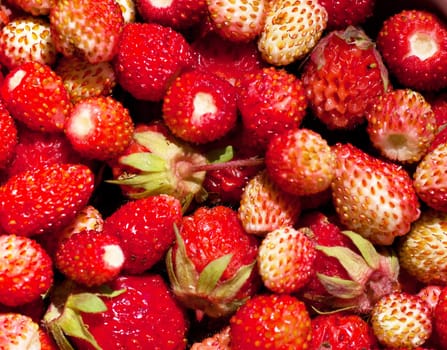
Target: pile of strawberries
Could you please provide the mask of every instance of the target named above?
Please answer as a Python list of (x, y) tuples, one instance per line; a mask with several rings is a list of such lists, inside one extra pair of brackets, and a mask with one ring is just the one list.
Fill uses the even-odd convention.
[(310, 349), (433, 350), (447, 347), (447, 11), (442, 1), (315, 0), (5, 0), (0, 5), (0, 349), (125, 350), (291, 350)]

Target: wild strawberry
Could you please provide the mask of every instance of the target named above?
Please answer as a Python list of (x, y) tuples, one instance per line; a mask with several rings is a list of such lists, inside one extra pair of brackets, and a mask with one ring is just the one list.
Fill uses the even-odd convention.
[(293, 226), (297, 220), (301, 212), (300, 198), (283, 191), (271, 180), (265, 170), (261, 170), (258, 174), (249, 180), (242, 193), (238, 214), (244, 228), (248, 233), (263, 236), (269, 232), (284, 226)]
[[(347, 308), (359, 314), (368, 314), (376, 301), (386, 294), (399, 289), (398, 277), (399, 267), (395, 254), (392, 250), (376, 249), (369, 240), (352, 231), (341, 231), (334, 223), (326, 222), (327, 218), (318, 215), (309, 217), (297, 225), (309, 228), (308, 234), (318, 252), (314, 264), (315, 273), (310, 280), (300, 291), (300, 296), (310, 304), (323, 311), (327, 310), (332, 311)], [(302, 226), (306, 221), (309, 226)]]
[(122, 15), (123, 15), (124, 23), (132, 23), (136, 21), (137, 12), (136, 5), (134, 0), (116, 0), (121, 9)]
[(255, 268), (258, 245), (257, 240), (245, 232), (234, 210), (228, 207), (216, 206), (211, 208), (199, 207), (190, 215), (184, 217), (174, 245), (167, 254), (166, 262), (172, 289), (178, 300), (187, 307), (196, 311), (198, 315), (203, 313), (212, 317), (228, 316), (256, 292), (260, 284), (259, 276)]
[(363, 25), (373, 14), (376, 0), (362, 0), (348, 1), (326, 0), (317, 0), (326, 10), (328, 14), (327, 28), (331, 30), (338, 29), (343, 29), (350, 25), (356, 26)]
[(319, 314), (311, 319), (312, 331), (311, 344), (310, 349), (321, 349), (328, 348), (334, 350), (362, 349), (379, 350), (378, 344), (371, 327), (363, 318), (356, 314), (352, 313), (347, 313), (337, 312), (330, 314)]
[(430, 104), (433, 111), (435, 115), (437, 126), (437, 131), (439, 132), (444, 129), (447, 125), (447, 93), (437, 93), (433, 95), (428, 95), (426, 98)]
[(429, 151), (417, 165), (414, 173), (413, 174), (413, 184), (418, 197), (426, 204), (430, 207), (447, 213), (447, 180), (445, 175), (447, 170), (447, 143), (442, 143), (435, 148)]
[(51, 257), (54, 257), (59, 244), (64, 240), (76, 234), (85, 230), (102, 232), (104, 221), (102, 214), (96, 208), (91, 205), (87, 205), (78, 212), (73, 220), (66, 226), (59, 230), (52, 231), (45, 234), (37, 236), (36, 239), (45, 249), (49, 253)]
[(16, 124), (14, 120), (0, 99), (0, 138), (2, 141), (0, 149), (0, 168), (4, 168), (5, 166), (9, 164), (14, 155), (15, 148), (18, 142), (18, 132)]
[(129, 349), (154, 349), (177, 350), (186, 348), (186, 333), (188, 329), (188, 325), (185, 312), (178, 304), (163, 277), (157, 274), (141, 274), (137, 276), (120, 276), (112, 282), (108, 284), (108, 288), (87, 289), (67, 283), (58, 285), (51, 296), (51, 303), (44, 318), (44, 324), (51, 332), (60, 348), (67, 346), (68, 339), (79, 349), (91, 350), (106, 349), (110, 350)]
[(320, 120), (330, 129), (350, 129), (356, 127), (364, 121), (365, 111), (375, 98), (389, 89), (388, 73), (372, 40), (361, 29), (350, 26), (342, 30), (334, 30), (325, 35), (318, 43), (305, 63), (301, 77), (312, 112)]
[(423, 287), (418, 291), (417, 295), (423, 299), (429, 306), (432, 312), (433, 313), (437, 304), (438, 304), (443, 287), (436, 285), (435, 285), (430, 284)]
[(335, 171), (335, 157), (325, 139), (318, 133), (306, 128), (288, 130), (271, 138), (265, 154), (265, 160), (266, 168), (270, 178), (284, 191), (296, 195), (309, 195), (324, 191), (330, 187)]
[(231, 341), (230, 332), (230, 328), (231, 327), (227, 326), (217, 333), (199, 342), (194, 343), (191, 347), (191, 350), (231, 350), (230, 346)]
[(114, 0), (107, 0), (99, 2), (92, 0), (79, 0), (73, 1), (64, 0), (57, 1), (51, 9), (49, 16), (51, 30), (55, 46), (57, 51), (68, 57), (77, 56), (86, 60), (91, 63), (97, 63), (111, 60), (116, 54), (119, 39), (124, 25), (124, 21), (121, 9), (118, 3)]
[(12, 69), (26, 61), (32, 60), (44, 64), (51, 66), (56, 62), (57, 55), (50, 29), (50, 25), (48, 21), (42, 17), (37, 17), (27, 16), (11, 20), (8, 24), (1, 29), (0, 34), (0, 63), (9, 69)]
[(206, 173), (201, 168), (209, 163), (203, 155), (186, 144), (181, 142), (171, 134), (165, 124), (156, 122), (150, 124), (140, 124), (135, 129), (133, 140), (127, 150), (117, 159), (110, 161), (114, 179), (107, 182), (119, 185), (127, 197), (134, 198), (142, 198), (155, 194), (166, 193), (179, 199), (186, 209), (193, 199), (200, 203), (207, 197), (203, 190), (202, 185)]
[(420, 218), (413, 224), (411, 230), (399, 241), (398, 250), (400, 264), (408, 273), (419, 281), (428, 284), (439, 284), (444, 285), (447, 281), (447, 265), (446, 261), (447, 251), (446, 249), (447, 245), (447, 213), (431, 210), (427, 210), (422, 213)]
[(237, 43), (226, 40), (212, 31), (205, 35), (200, 36), (193, 41), (191, 45), (194, 52), (194, 67), (200, 69), (213, 73), (227, 80), (233, 85), (242, 77), (246, 74), (257, 70), (265, 65), (261, 58), (255, 42), (253, 41), (246, 43)]
[(124, 264), (124, 254), (117, 236), (94, 230), (84, 230), (69, 237), (61, 241), (56, 250), (54, 262), (57, 269), (64, 275), (77, 283), (88, 286), (98, 286), (111, 281), (119, 275)]
[(47, 165), (67, 163), (80, 163), (82, 160), (79, 154), (76, 153), (68, 140), (63, 133), (43, 132), (30, 129), (19, 124), (18, 135), (18, 142), (15, 147), (15, 151), (9, 164), (5, 171), (8, 177), (18, 174), (22, 172)]
[(380, 95), (366, 114), (367, 124), (367, 132), (372, 143), (380, 152), (384, 156), (393, 161), (408, 163), (413, 163), (418, 162), (427, 151), (435, 136), (436, 130), (436, 121), (434, 113), (430, 105), (420, 93), (409, 89), (397, 89)]
[(221, 138), (226, 135), (229, 131), (235, 127), (237, 118), (236, 91), (234, 87), (226, 80), (212, 73), (199, 70), (191, 70), (183, 73), (174, 80), (168, 89), (163, 101), (163, 118), (166, 124), (173, 134), (183, 140), (194, 143), (199, 144), (207, 143)]
[(180, 226), (182, 214), (180, 202), (176, 198), (162, 194), (127, 202), (105, 219), (103, 232), (118, 237), (125, 256), (125, 262), (122, 271), (134, 274), (138, 274), (147, 270), (160, 261), (175, 240), (174, 225)]
[(304, 232), (307, 228), (296, 229), (286, 226), (267, 233), (260, 245), (257, 259), (259, 273), (265, 286), (270, 290), (277, 293), (293, 293), (298, 291), (309, 281), (313, 271), (313, 264), (317, 254), (314, 245)]
[(76, 57), (61, 57), (58, 61), (54, 71), (62, 78), (64, 85), (68, 92), (73, 103), (76, 102), (84, 98), (98, 96), (107, 96), (111, 95), (113, 89), (116, 85), (116, 77), (111, 62), (103, 62), (92, 64), (85, 60), (80, 59)]
[(136, 6), (139, 13), (145, 22), (152, 22), (181, 31), (196, 25), (205, 18), (207, 11), (206, 0), (172, 0), (174, 1), (160, 3), (159, 1), (149, 0), (136, 0)]
[(380, 343), (384, 346), (395, 348), (415, 348), (422, 345), (430, 336), (432, 332), (431, 312), (429, 306), (420, 297), (403, 292), (395, 292), (384, 296), (375, 304), (371, 312), (371, 325), (374, 333)]
[(439, 296), (438, 302), (434, 310), (434, 315), (433, 319), (434, 331), (435, 331), (440, 344), (443, 348), (447, 346), (447, 325), (446, 321), (447, 317), (447, 287), (443, 287)]
[(258, 48), (263, 58), (267, 63), (278, 66), (283, 66), (288, 65), (302, 58), (312, 50), (321, 37), (327, 25), (327, 12), (324, 7), (319, 4), (317, 0), (282, 0), (273, 2), (269, 7), (266, 15), (265, 24), (258, 40)]
[(252, 350), (259, 349), (260, 343), (264, 349), (293, 349), (300, 350), (309, 348), (311, 337), (311, 320), (304, 303), (291, 295), (283, 294), (261, 294), (250, 299), (242, 306), (237, 311), (232, 317), (230, 323), (231, 348), (234, 350)]
[(70, 112), (72, 107), (67, 90), (64, 87), (62, 79), (47, 65), (32, 61), (21, 64), (12, 70), (7, 74), (1, 87), (1, 95), (6, 107), (12, 116), (33, 130), (52, 132), (59, 132), (63, 130), (65, 120)]
[(377, 36), (377, 46), (390, 72), (404, 87), (420, 90), (439, 90), (447, 86), (447, 28), (436, 15), (428, 11), (416, 10), (403, 10), (387, 18), (383, 23)]
[(5, 350), (24, 349), (36, 349), (49, 350), (55, 348), (44, 348), (40, 337), (43, 336), (43, 332), (38, 323), (33, 320), (29, 317), (18, 313), (5, 313), (0, 315), (0, 348)]
[(75, 216), (87, 203), (90, 199), (93, 189), (94, 176), (92, 172), (87, 166), (80, 164), (54, 164), (48, 166), (44, 166), (23, 172), (9, 178), (7, 182), (1, 187), (0, 222), (4, 232), (11, 234), (18, 234), (26, 236), (41, 234), (47, 231), (59, 229), (70, 222)]
[(294, 129), (299, 126), (304, 118), (308, 102), (300, 79), (283, 69), (272, 67), (267, 67), (244, 75), (236, 84), (238, 95), (238, 107), (242, 118), (243, 126), (261, 148), (265, 148), (268, 143), (273, 136), (290, 129)]
[(402, 236), (409, 232), (411, 225), (420, 215), (419, 203), (409, 173), (397, 165), (375, 157), (350, 144), (339, 143), (332, 147), (336, 157), (335, 177), (331, 185), (334, 205), (341, 223), (349, 229), (354, 231), (369, 239), (374, 243), (384, 245), (391, 245), (396, 236)]
[(2, 287), (0, 291), (0, 303), (9, 306), (18, 306), (32, 302), (39, 298), (49, 290), (53, 283), (53, 272), (51, 259), (45, 251), (40, 245), (30, 238), (21, 236), (2, 234), (0, 237), (0, 255), (2, 263), (0, 271), (0, 278), (2, 282)]
[(30, 0), (32, 1), (26, 0), (7, 0), (11, 5), (16, 6), (33, 15), (34, 16), (48, 15), (50, 11), (51, 7), (55, 5), (56, 0)]
[(158, 101), (162, 100), (167, 89), (172, 80), (179, 74), (182, 69), (189, 66), (192, 62), (192, 56), (191, 48), (183, 36), (179, 33), (170, 28), (153, 23), (130, 23), (125, 25), (119, 41), (117, 54), (114, 60), (114, 67), (118, 82), (124, 90), (128, 92), (134, 97), (141, 100)]
[(265, 5), (265, 0), (240, 0), (236, 1), (224, 0), (207, 0), (209, 17), (217, 33), (226, 39), (235, 42), (248, 42), (254, 40), (261, 32), (263, 28), (266, 16)]
[(127, 149), (133, 137), (134, 127), (132, 119), (128, 110), (120, 102), (109, 96), (100, 96), (83, 99), (74, 104), (73, 108), (65, 123), (65, 134), (76, 151), (81, 155), (87, 158), (102, 160), (108, 160), (119, 156)]

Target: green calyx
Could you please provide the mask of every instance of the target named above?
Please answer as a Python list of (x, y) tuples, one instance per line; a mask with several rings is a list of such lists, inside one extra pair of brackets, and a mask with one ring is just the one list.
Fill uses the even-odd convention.
[(134, 134), (134, 140), (149, 151), (145, 152), (138, 152), (123, 156), (119, 160), (120, 164), (131, 171), (123, 173), (117, 178), (106, 182), (124, 186), (131, 186), (137, 191), (129, 191), (128, 196), (133, 199), (137, 199), (159, 194), (169, 194), (179, 199), (185, 208), (194, 198), (197, 202), (202, 202), (207, 198), (207, 194), (202, 185), (205, 178), (207, 166), (211, 163), (225, 162), (231, 159), (233, 155), (232, 148), (228, 147), (222, 150), (216, 150), (208, 157), (194, 150), (190, 146), (175, 140), (171, 140), (161, 133), (153, 131), (143, 131)]
[(327, 256), (336, 258), (346, 271), (351, 279), (347, 279), (321, 274), (316, 275), (329, 294), (335, 297), (343, 299), (354, 299), (367, 293), (368, 284), (379, 275), (382, 274), (391, 280), (398, 277), (396, 272), (400, 269), (394, 253), (390, 252), (379, 253), (371, 242), (367, 239), (352, 231), (342, 231), (343, 234), (349, 237), (358, 250), (359, 254), (346, 247), (340, 246), (329, 247), (319, 246), (315, 247)]
[(113, 298), (125, 292), (124, 290), (113, 291), (105, 286), (100, 287), (94, 291), (77, 291), (78, 287), (71, 281), (65, 281), (52, 295), (52, 301), (45, 314), (43, 320), (44, 325), (52, 335), (56, 343), (61, 350), (74, 350), (74, 349), (67, 337), (74, 337), (82, 339), (90, 343), (96, 350), (102, 350), (93, 335), (88, 331), (88, 327), (84, 323), (82, 317), (82, 313), (99, 313), (107, 311), (107, 307), (101, 297), (106, 297)]
[(241, 267), (232, 278), (225, 281), (221, 281), (221, 277), (231, 260), (233, 254), (226, 254), (212, 261), (199, 273), (197, 271), (194, 265), (187, 255), (184, 242), (177, 228), (175, 228), (177, 249), (174, 251), (171, 247), (166, 257), (166, 262), (169, 279), (174, 293), (179, 300), (187, 307), (195, 310), (199, 310), (211, 317), (222, 317), (230, 314), (246, 301), (246, 299), (237, 299), (236, 297), (239, 291), (249, 278), (255, 265), (256, 261)]

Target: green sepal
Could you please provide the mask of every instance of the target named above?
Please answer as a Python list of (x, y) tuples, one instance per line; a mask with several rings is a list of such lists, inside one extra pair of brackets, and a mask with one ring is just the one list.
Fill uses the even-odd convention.
[(134, 134), (134, 138), (136, 142), (142, 145), (146, 148), (153, 154), (158, 155), (163, 158), (177, 152), (180, 147), (176, 144), (167, 139), (164, 135), (158, 132), (147, 130), (149, 131), (138, 132)]
[(79, 313), (72, 309), (66, 308), (58, 322), (59, 326), (63, 330), (64, 334), (70, 336), (80, 338), (90, 343), (94, 348), (98, 350), (102, 350), (96, 340), (93, 336), (88, 330), (81, 317)]
[(147, 152), (141, 152), (137, 153), (132, 153), (128, 155), (120, 157), (120, 163), (127, 166), (137, 169), (144, 172), (157, 172), (166, 171), (166, 161), (161, 157), (155, 154)]
[[(176, 282), (178, 283), (172, 287), (180, 286), (183, 288), (187, 287), (189, 290), (194, 291), (196, 287), (199, 276), (196, 270), (194, 265), (188, 257), (186, 252), (186, 248), (183, 240), (176, 225), (175, 224), (174, 229), (176, 240), (177, 245), (176, 258), (175, 256), (176, 261), (175, 265), (170, 262), (170, 264), (172, 267), (172, 273), (176, 276), (175, 280), (171, 280), (171, 283)], [(172, 256), (172, 246), (167, 254)]]
[(65, 350), (75, 350), (74, 348), (68, 340), (62, 329), (56, 322), (51, 322), (53, 323), (45, 324), (45, 326), (52, 336), (58, 348), (58, 349)]
[(107, 307), (103, 301), (100, 297), (94, 294), (90, 293), (80, 293), (76, 294), (72, 294), (68, 296), (65, 307), (70, 309), (83, 312), (90, 313), (100, 313), (106, 311)]
[(344, 268), (347, 272), (350, 277), (356, 282), (361, 283), (366, 281), (367, 277), (371, 274), (372, 270), (361, 256), (350, 249), (346, 247), (339, 246), (329, 247), (317, 245), (316, 249), (321, 251), (327, 256), (336, 258)]
[(256, 263), (256, 259), (250, 264), (248, 264), (241, 267), (239, 269), (232, 278), (217, 286), (213, 292), (213, 296), (220, 298), (234, 298), (241, 288), (246, 282), (251, 274), (254, 267)]
[(230, 145), (229, 145), (224, 148), (222, 148), (216, 149), (211, 151), (206, 154), (206, 157), (209, 162), (213, 164), (218, 163), (222, 163), (227, 162), (233, 159), (234, 155), (234, 151), (232, 146)]
[(197, 286), (197, 292), (200, 294), (211, 294), (216, 287), (217, 284), (230, 262), (232, 258), (233, 254), (227, 254), (223, 256), (210, 262), (202, 271), (199, 276)]
[(328, 293), (339, 298), (344, 299), (351, 299), (356, 297), (362, 294), (364, 290), (362, 285), (354, 281), (332, 276), (328, 276), (323, 274), (317, 273), (317, 277)]
[(346, 230), (341, 233), (350, 238), (350, 239), (360, 252), (363, 258), (369, 266), (373, 269), (378, 269), (380, 264), (380, 255), (377, 251), (374, 245), (367, 239), (363, 237), (359, 234), (352, 231)]

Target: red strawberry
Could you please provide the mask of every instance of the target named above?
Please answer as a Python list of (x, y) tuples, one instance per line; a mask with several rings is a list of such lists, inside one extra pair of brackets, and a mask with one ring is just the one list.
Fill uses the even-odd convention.
[(199, 343), (198, 341), (191, 346), (191, 350), (231, 350), (231, 345), (230, 328), (231, 327), (227, 326), (219, 332), (203, 340)]
[(298, 291), (308, 282), (314, 273), (313, 266), (317, 252), (312, 242), (306, 235), (306, 228), (295, 229), (291, 227), (284, 226), (284, 227), (274, 230), (266, 234), (260, 245), (257, 260), (259, 273), (265, 286), (270, 290), (276, 293), (293, 293)]
[(207, 0), (209, 16), (213, 26), (218, 34), (228, 40), (235, 42), (248, 42), (254, 40), (261, 32), (263, 28), (266, 16), (265, 4), (265, 0), (240, 0), (236, 1), (228, 0)]
[(335, 157), (325, 139), (318, 133), (306, 128), (288, 130), (273, 137), (268, 144), (265, 156), (266, 169), (271, 179), (284, 191), (298, 196), (315, 194), (324, 191), (330, 187), (335, 171)]
[(280, 189), (269, 177), (265, 168), (249, 180), (243, 191), (238, 209), (238, 215), (244, 228), (248, 233), (256, 235), (263, 236), (269, 232), (284, 226), (293, 226), (296, 222), (301, 212), (301, 202), (299, 196), (292, 195)]
[(398, 89), (380, 95), (373, 105), (366, 113), (367, 124), (367, 132), (373, 144), (380, 152), (384, 156), (393, 161), (408, 163), (415, 163), (419, 161), (427, 151), (435, 136), (436, 130), (436, 119), (433, 111), (430, 105), (420, 93), (409, 89)]
[(30, 61), (21, 64), (7, 74), (1, 87), (1, 96), (7, 109), (14, 118), (22, 122), (31, 129), (36, 130), (52, 132), (59, 132), (63, 130), (65, 120), (70, 112), (72, 107), (68, 93), (63, 84), (62, 80), (49, 66), (36, 62)]
[(434, 316), (433, 320), (434, 330), (439, 340), (441, 347), (443, 348), (447, 346), (447, 321), (446, 323), (447, 317), (447, 287), (443, 287), (441, 293), (440, 293), (438, 302), (434, 310)]
[(97, 286), (111, 281), (119, 275), (124, 264), (124, 254), (117, 236), (94, 230), (84, 230), (69, 237), (63, 240), (58, 246), (55, 253), (55, 267), (64, 275), (77, 283), (88, 286)]
[(108, 160), (117, 157), (125, 151), (131, 142), (134, 130), (133, 122), (129, 112), (120, 102), (109, 96), (100, 96), (82, 99), (75, 104), (65, 123), (65, 134), (77, 152), (84, 157), (101, 160)]
[(45, 251), (40, 245), (30, 238), (21, 236), (2, 234), (0, 237), (0, 255), (2, 263), (2, 267), (0, 271), (0, 279), (2, 282), (2, 287), (0, 291), (0, 303), (9, 306), (20, 306), (34, 301), (38, 299), (49, 290), (53, 282), (53, 272), (51, 259)]
[(180, 202), (175, 198), (168, 195), (156, 195), (145, 198), (127, 202), (105, 219), (103, 232), (118, 237), (126, 259), (123, 268), (125, 272), (136, 274), (144, 272), (161, 260), (175, 239), (174, 229), (174, 225), (180, 226), (182, 215)]
[(57, 55), (48, 20), (43, 17), (37, 17), (27, 16), (14, 19), (8, 22), (9, 23), (0, 30), (0, 63), (9, 69), (12, 69), (26, 61), (32, 60), (44, 64), (51, 66), (56, 62)]
[(115, 56), (119, 39), (124, 25), (124, 21), (121, 9), (118, 3), (114, 0), (94, 1), (96, 0), (77, 0), (73, 1), (64, 0), (57, 1), (51, 9), (49, 16), (50, 24), (54, 42), (57, 51), (68, 57), (77, 56), (93, 63), (109, 61)]
[(44, 318), (44, 324), (51, 332), (60, 348), (67, 347), (67, 339), (64, 335), (68, 336), (77, 349), (91, 350), (106, 349), (110, 350), (133, 349), (147, 349), (182, 350), (186, 348), (186, 333), (189, 327), (184, 310), (179, 306), (163, 278), (157, 274), (141, 274), (137, 276), (120, 276), (108, 285), (107, 289), (85, 289), (78, 286), (72, 286), (66, 283), (58, 286), (52, 296), (52, 302)]
[(330, 129), (349, 129), (355, 127), (363, 122), (365, 111), (375, 98), (389, 89), (388, 74), (380, 56), (373, 42), (361, 29), (350, 26), (343, 30), (334, 30), (330, 32), (319, 41), (304, 65), (301, 77), (313, 114), (319, 119)]
[(43, 330), (37, 322), (33, 321), (30, 317), (17, 313), (5, 313), (0, 315), (0, 348), (5, 350), (22, 349), (28, 349), (57, 350), (57, 348), (51, 346), (48, 347), (48, 341)]
[(15, 151), (10, 164), (5, 170), (8, 177), (21, 173), (21, 172), (41, 167), (45, 165), (68, 163), (80, 163), (81, 159), (80, 155), (76, 153), (68, 140), (63, 133), (51, 133), (32, 130), (26, 127), (21, 126), (18, 131), (18, 142), (15, 147)]
[(55, 71), (62, 79), (72, 101), (76, 102), (84, 98), (96, 96), (107, 96), (111, 95), (112, 91), (116, 84), (116, 77), (111, 62), (103, 62), (92, 64), (85, 60), (80, 59), (76, 57), (61, 57), (56, 64)]
[(18, 142), (18, 133), (15, 121), (14, 120), (0, 99), (0, 138), (2, 141), (0, 149), (0, 168), (5, 168), (6, 164), (9, 166), (10, 161), (14, 156), (15, 148)]
[(317, 0), (290, 0), (285, 1), (272, 1), (267, 7), (265, 23), (259, 37), (257, 42), (258, 48), (264, 60), (271, 65), (280, 66), (285, 66), (293, 63), (303, 58), (310, 52), (320, 39), (327, 25), (327, 12), (324, 7), (319, 4)]
[(442, 292), (443, 287), (442, 287), (438, 285), (432, 285), (430, 284), (423, 287), (418, 291), (417, 295), (423, 299), (429, 306), (432, 312), (433, 313), (437, 304), (438, 304), (441, 292)]
[(417, 165), (414, 173), (413, 174), (413, 185), (418, 196), (428, 206), (440, 211), (447, 212), (447, 179), (445, 175), (447, 170), (447, 143), (442, 143), (435, 148), (429, 151)]
[(352, 1), (328, 0), (317, 0), (326, 10), (328, 14), (328, 20), (327, 25), (328, 29), (343, 29), (350, 25), (356, 26), (364, 24), (373, 14), (376, 0), (356, 0)]
[(266, 67), (261, 70), (257, 70), (249, 74), (244, 75), (236, 84), (238, 91), (238, 105), (242, 118), (243, 126), (253, 138), (260, 147), (265, 148), (270, 139), (275, 135), (290, 129), (294, 129), (300, 125), (305, 115), (308, 102), (300, 79), (283, 69), (271, 67)]
[(379, 350), (378, 344), (371, 327), (365, 320), (358, 315), (353, 313), (346, 313), (339, 312), (330, 314), (319, 314), (311, 320), (312, 328), (311, 349), (322, 349), (327, 348), (333, 350), (356, 350), (360, 349)]
[(404, 10), (387, 18), (381, 27), (377, 37), (377, 45), (390, 72), (404, 87), (420, 90), (439, 90), (447, 86), (447, 27), (435, 14), (422, 10)]
[(260, 294), (247, 301), (233, 316), (230, 321), (231, 350), (253, 350), (262, 348), (267, 349), (290, 349), (301, 350), (308, 349), (310, 345), (311, 335), (311, 320), (304, 303), (291, 295), (283, 294)]
[(28, 236), (44, 233), (46, 231), (59, 229), (70, 222), (89, 200), (93, 191), (94, 176), (87, 166), (80, 164), (55, 164), (44, 166), (23, 172), (9, 178), (7, 182), (1, 187), (1, 197), (0, 222), (3, 229), (6, 233)]
[(173, 134), (185, 141), (196, 143), (207, 143), (221, 138), (235, 127), (237, 117), (236, 90), (229, 82), (212, 73), (199, 70), (192, 70), (183, 73), (175, 79), (167, 90), (163, 103), (163, 118), (166, 124)]
[(350, 144), (337, 143), (333, 148), (336, 156), (336, 164), (335, 177), (332, 186), (333, 201), (341, 223), (349, 229), (353, 230), (377, 244), (390, 245), (396, 236), (402, 236), (409, 232), (411, 225), (420, 216), (419, 202), (411, 179), (408, 172), (395, 164), (377, 158)]
[(166, 261), (172, 289), (178, 300), (182, 302), (186, 307), (195, 310), (198, 314), (203, 313), (212, 317), (228, 316), (256, 292), (259, 286), (259, 276), (255, 268), (258, 245), (257, 240), (245, 232), (239, 220), (235, 211), (228, 207), (216, 206), (211, 208), (199, 207), (190, 215), (183, 218), (181, 228), (174, 245), (167, 254)]
[(192, 61), (192, 52), (190, 46), (182, 35), (170, 28), (153, 23), (129, 23), (124, 26), (118, 46), (118, 51), (114, 61), (114, 67), (118, 82), (124, 90), (128, 91), (134, 97), (141, 100), (158, 101), (162, 100), (167, 89), (172, 80), (179, 74), (182, 69), (189, 66)]
[(136, 0), (136, 6), (140, 15), (145, 22), (154, 22), (178, 30), (183, 30), (197, 24), (205, 18), (207, 11), (206, 0), (175, 0), (168, 2), (162, 2), (151, 0)]
[(194, 51), (195, 62), (194, 67), (213, 73), (227, 80), (234, 86), (237, 80), (246, 74), (257, 70), (265, 65), (261, 58), (255, 42), (243, 43), (235, 43), (224, 39), (212, 31), (195, 39), (191, 45)]

